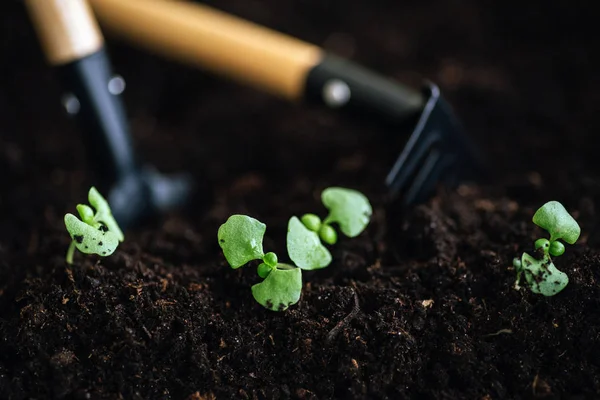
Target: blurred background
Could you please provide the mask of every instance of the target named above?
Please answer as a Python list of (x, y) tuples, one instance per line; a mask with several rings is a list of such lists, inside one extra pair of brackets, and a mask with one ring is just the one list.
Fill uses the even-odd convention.
[[(544, 195), (571, 196), (597, 192), (596, 138), (600, 80), (592, 56), (598, 45), (591, 13), (567, 3), (534, 1), (525, 3), (466, 0), (435, 1), (299, 0), (227, 0), (205, 2), (214, 7), (321, 46), (417, 89), (426, 78), (439, 84), (474, 140), (485, 153), (497, 175), (483, 184), (499, 195), (506, 192), (518, 200), (534, 202), (543, 197), (535, 190), (550, 178), (561, 185), (545, 185)], [(294, 187), (329, 184), (328, 175), (361, 188), (378, 190), (404, 139), (326, 110), (295, 104), (226, 81), (199, 70), (163, 59), (105, 35), (115, 72), (123, 76), (127, 84), (124, 97), (135, 143), (141, 157), (162, 171), (190, 171), (203, 188), (201, 197), (214, 205), (224, 189), (237, 184), (249, 191), (253, 187), (281, 193)], [(80, 128), (64, 114), (60, 101), (62, 91), (56, 76), (46, 63), (22, 2), (12, 0), (0, 4), (0, 203), (5, 227), (31, 222), (50, 207), (60, 214), (74, 198), (82, 198), (94, 178), (87, 174)], [(27, 200), (29, 208), (18, 207)], [(281, 208), (290, 205), (282, 200)]]

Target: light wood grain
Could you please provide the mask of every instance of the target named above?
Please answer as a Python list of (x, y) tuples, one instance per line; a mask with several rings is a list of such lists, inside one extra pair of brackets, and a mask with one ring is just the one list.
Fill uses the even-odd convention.
[(85, 0), (24, 0), (48, 61), (53, 65), (58, 65), (67, 63), (91, 54), (100, 49), (103, 44), (103, 39), (96, 21), (89, 5)]
[(320, 48), (200, 4), (183, 1), (159, 0), (89, 0), (102, 26), (109, 32), (114, 33), (154, 52), (188, 64), (193, 65), (292, 100), (302, 98), (305, 79), (309, 70), (320, 61), (323, 52)]

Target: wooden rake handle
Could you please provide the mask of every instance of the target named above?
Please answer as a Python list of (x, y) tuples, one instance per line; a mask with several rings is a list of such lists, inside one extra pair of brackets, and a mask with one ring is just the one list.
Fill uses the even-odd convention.
[(189, 2), (150, 0), (90, 0), (94, 10), (102, 24), (107, 29), (152, 51), (176, 60), (201, 67), (215, 73), (290, 99), (301, 98), (305, 77), (308, 70), (318, 63), (323, 56), (322, 51), (317, 47), (206, 6)]
[(379, 113), (381, 117), (395, 121), (403, 121), (418, 114), (423, 108), (425, 101), (423, 94), (391, 81), (346, 60), (327, 54), (319, 47), (203, 5), (186, 1), (164, 0), (89, 0), (102, 25), (114, 33), (154, 52), (188, 64), (195, 65), (215, 73), (291, 100), (306, 100), (323, 103), (333, 108), (350, 108)]

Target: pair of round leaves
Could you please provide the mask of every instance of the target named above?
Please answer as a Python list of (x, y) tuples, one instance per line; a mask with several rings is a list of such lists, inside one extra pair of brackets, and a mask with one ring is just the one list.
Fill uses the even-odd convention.
[[(330, 212), (323, 224), (337, 223), (342, 233), (351, 238), (358, 236), (369, 223), (372, 212), (372, 208), (366, 196), (355, 190), (337, 187), (326, 188), (322, 193), (322, 202)], [(319, 227), (315, 226), (310, 229), (296, 217), (292, 217), (288, 224), (287, 248), (290, 258), (299, 268), (311, 270), (324, 268), (331, 263), (332, 257), (328, 249), (323, 245), (317, 231)]]
[(101, 256), (107, 256), (112, 254), (116, 249), (119, 243), (124, 240), (124, 235), (113, 216), (108, 203), (94, 186), (89, 190), (88, 197), (89, 204), (95, 209), (81, 203), (76, 207), (81, 218), (81, 220), (72, 214), (67, 213), (64, 218), (65, 225), (77, 249), (83, 253), (88, 254), (97, 254)]
[(535, 241), (535, 250), (542, 250), (543, 254), (546, 256), (550, 255), (556, 257), (563, 255), (565, 251), (565, 247), (563, 243), (557, 240), (551, 243), (548, 239), (542, 238)]

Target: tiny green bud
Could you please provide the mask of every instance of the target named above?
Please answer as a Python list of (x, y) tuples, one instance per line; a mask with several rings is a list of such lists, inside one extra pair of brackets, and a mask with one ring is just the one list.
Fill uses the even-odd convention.
[(553, 241), (550, 245), (549, 251), (551, 255), (556, 257), (559, 256), (563, 255), (565, 251), (565, 247), (564, 244), (558, 241)]
[(258, 266), (257, 271), (258, 275), (262, 278), (265, 279), (271, 272), (271, 271), (275, 268), (270, 266), (265, 263), (262, 263)]
[(313, 214), (306, 214), (301, 217), (301, 219), (302, 223), (310, 230), (314, 232), (318, 232), (321, 226), (321, 220), (317, 215)]
[(549, 250), (550, 244), (549, 240), (547, 239), (537, 239), (535, 243), (535, 249), (537, 250), (541, 248), (543, 248), (545, 254)]
[(76, 208), (80, 216), (82, 221), (87, 224), (93, 226), (94, 224), (94, 211), (88, 206), (84, 204), (80, 204), (76, 206)]
[(518, 272), (522, 267), (522, 263), (520, 259), (516, 257), (513, 260), (513, 265)]
[(275, 253), (271, 252), (270, 252), (266, 254), (265, 255), (263, 258), (264, 263), (270, 267), (276, 267), (278, 262), (278, 259)]
[(320, 238), (326, 243), (330, 245), (336, 244), (337, 240), (337, 234), (334, 228), (329, 225), (325, 224), (322, 224), (319, 233)]

